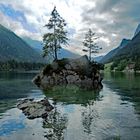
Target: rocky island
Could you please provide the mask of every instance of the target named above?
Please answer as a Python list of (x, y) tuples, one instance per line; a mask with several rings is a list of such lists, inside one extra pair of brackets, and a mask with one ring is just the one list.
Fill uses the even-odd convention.
[(36, 85), (44, 90), (46, 90), (51, 87), (59, 85), (63, 85), (72, 84), (76, 85), (82, 88), (94, 89), (98, 89), (102, 88), (102, 83), (101, 85), (102, 78), (99, 71), (100, 69), (100, 65), (94, 62), (91, 62), (89, 61), (87, 56), (86, 55), (76, 59), (66, 59), (66, 58), (52, 62), (52, 64), (48, 64), (33, 80), (33, 81)]

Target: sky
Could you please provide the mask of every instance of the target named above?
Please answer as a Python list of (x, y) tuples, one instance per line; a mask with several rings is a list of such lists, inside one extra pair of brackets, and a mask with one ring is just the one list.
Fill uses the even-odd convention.
[(72, 51), (76, 53), (84, 55), (84, 52), (82, 52), (83, 46), (82, 42), (83, 42), (85, 34), (89, 28), (93, 30), (99, 38), (97, 41), (97, 43), (102, 49), (98, 55), (103, 55), (107, 53), (114, 48), (118, 46), (123, 38), (131, 39), (132, 38), (137, 27), (140, 22), (140, 0), (0, 0), (0, 24), (1, 24), (10, 29), (14, 32), (21, 37), (27, 36), (35, 40), (42, 40), (43, 34), (48, 31), (44, 27), (45, 24), (47, 24), (50, 17), (50, 14), (55, 5), (59, 14), (64, 18), (67, 23), (68, 37), (70, 38), (69, 45), (67, 49)]

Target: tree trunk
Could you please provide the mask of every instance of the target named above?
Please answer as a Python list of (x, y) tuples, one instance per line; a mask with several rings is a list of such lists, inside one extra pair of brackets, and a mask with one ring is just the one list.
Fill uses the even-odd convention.
[(55, 45), (55, 60), (58, 60), (57, 53), (57, 49)]
[[(55, 59), (56, 60), (58, 60), (57, 55), (57, 41), (55, 36), (54, 44), (55, 50), (54, 48), (55, 53), (54, 51)], [(56, 28), (55, 30), (56, 27), (54, 25), (54, 36), (56, 33)]]
[(91, 45), (90, 43), (89, 54), (89, 61), (91, 61)]

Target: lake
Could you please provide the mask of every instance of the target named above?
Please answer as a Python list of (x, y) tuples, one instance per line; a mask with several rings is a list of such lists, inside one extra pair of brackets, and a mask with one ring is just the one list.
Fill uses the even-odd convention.
[[(54, 89), (44, 92), (39, 89), (31, 82), (32, 78), (37, 74), (33, 73), (0, 73), (0, 140), (66, 140), (130, 140), (140, 140), (140, 74), (109, 73), (105, 73), (103, 83), (103, 89), (99, 91), (83, 90), (75, 86), (67, 86), (55, 87)], [(37, 101), (45, 97), (47, 97), (52, 105), (54, 106), (54, 110), (50, 113), (47, 121), (42, 120), (44, 119), (39, 118), (32, 120), (27, 119), (24, 115), (21, 110), (17, 109), (16, 107), (18, 100), (26, 98), (35, 98)]]

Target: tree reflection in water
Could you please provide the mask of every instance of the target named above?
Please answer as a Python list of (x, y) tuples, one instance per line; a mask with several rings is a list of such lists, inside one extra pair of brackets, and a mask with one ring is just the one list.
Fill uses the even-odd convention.
[(58, 111), (56, 106), (54, 106), (54, 110), (48, 115), (47, 119), (44, 119), (43, 122), (43, 128), (45, 128), (47, 130), (44, 136), (45, 137), (49, 140), (64, 140), (64, 132), (67, 127), (67, 123), (68, 119), (66, 115), (67, 114), (62, 114)]
[(61, 103), (65, 105), (69, 105), (71, 104), (83, 106), (81, 107), (84, 108), (84, 109), (81, 115), (82, 117), (82, 124), (84, 128), (85, 133), (91, 134), (91, 130), (90, 127), (92, 123), (98, 116), (97, 112), (96, 111), (93, 106), (95, 101), (98, 100), (98, 101), (102, 99), (102, 95), (101, 97), (99, 93), (101, 91), (97, 90), (95, 91), (93, 90), (84, 90), (78, 87), (74, 86), (65, 86), (67, 87), (61, 86), (62, 87), (57, 86), (59, 87), (54, 87), (53, 89), (46, 91), (44, 91), (44, 93), (46, 97), (51, 99), (55, 102), (55, 106), (53, 112), (48, 116), (47, 120), (44, 120), (43, 125), (44, 128), (48, 129), (46, 134), (45, 137), (50, 140), (63, 140), (64, 138), (64, 131), (65, 131), (67, 126), (68, 118), (67, 116), (61, 113), (57, 110), (57, 103)]
[(45, 91), (44, 92), (45, 96), (48, 98), (50, 98), (57, 103), (61, 102), (62, 103), (66, 105), (71, 104), (78, 104), (84, 106), (86, 106), (90, 101), (99, 100), (101, 99), (101, 96), (99, 94), (100, 90), (90, 90), (82, 89), (76, 86), (72, 85), (67, 85), (69, 86), (57, 86), (52, 88), (52, 89)]
[(84, 132), (88, 134), (92, 134), (90, 133), (94, 130), (91, 130), (91, 125), (96, 119), (96, 118), (100, 117), (98, 115), (97, 109), (96, 111), (93, 105), (95, 100), (93, 100), (88, 103), (87, 104), (82, 112), (82, 116), (81, 114), (82, 118), (82, 124), (84, 128)]

